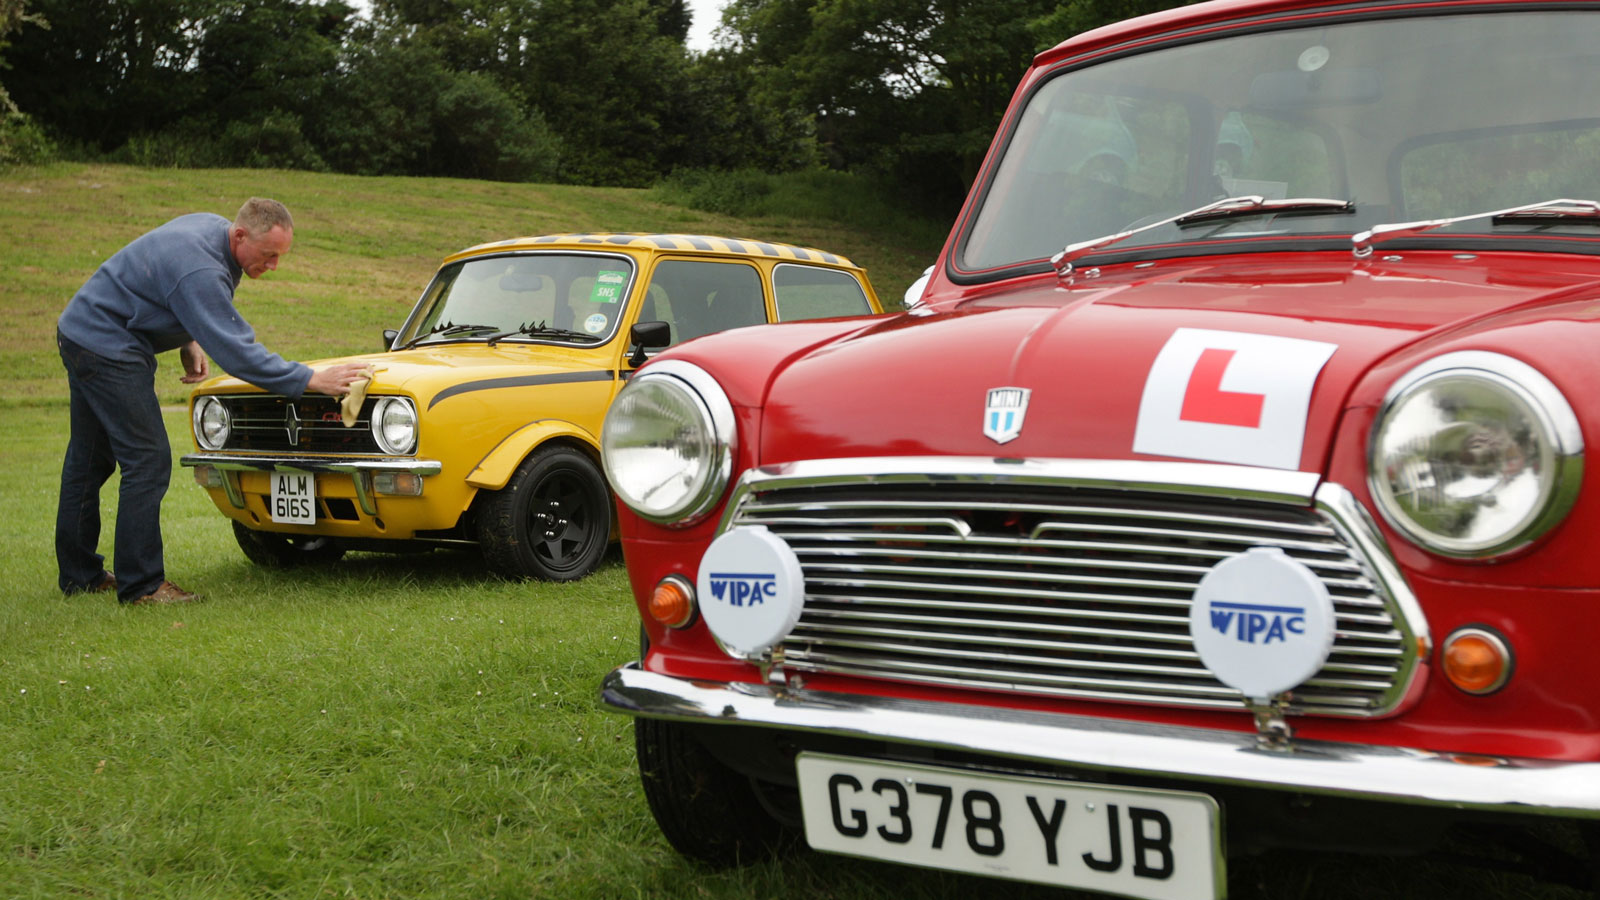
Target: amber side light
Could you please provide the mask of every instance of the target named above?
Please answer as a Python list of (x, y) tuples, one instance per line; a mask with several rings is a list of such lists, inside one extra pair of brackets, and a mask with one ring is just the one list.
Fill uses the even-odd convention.
[(695, 614), (694, 589), (684, 578), (673, 575), (662, 579), (656, 586), (649, 599), (647, 609), (648, 613), (653, 620), (669, 628), (680, 628), (689, 624)]
[(1498, 633), (1481, 627), (1466, 627), (1449, 634), (1441, 646), (1442, 669), (1445, 676), (1455, 687), (1469, 694), (1482, 695), (1493, 693), (1503, 687), (1509, 680), (1513, 667), (1513, 656), (1507, 643)]

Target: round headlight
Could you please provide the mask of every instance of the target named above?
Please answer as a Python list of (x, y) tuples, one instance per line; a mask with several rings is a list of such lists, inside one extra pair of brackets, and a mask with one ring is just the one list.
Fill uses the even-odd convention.
[(231, 433), (231, 420), (225, 405), (217, 397), (207, 395), (196, 400), (192, 413), (194, 434), (200, 447), (207, 450), (218, 450), (223, 447)]
[(396, 397), (379, 398), (374, 405), (371, 422), (371, 430), (380, 449), (389, 454), (404, 455), (414, 451), (417, 439), (417, 414), (409, 399)]
[(641, 517), (665, 524), (688, 525), (709, 513), (723, 493), (730, 477), (735, 430), (731, 403), (712, 377), (698, 366), (675, 360), (662, 361), (629, 381), (608, 410), (602, 429), (602, 452), (608, 479), (617, 496)]
[(1561, 520), (1573, 505), (1582, 473), (1582, 435), (1576, 418), (1561, 392), (1543, 375), (1523, 362), (1495, 353), (1469, 350), (1440, 356), (1408, 372), (1388, 392), (1373, 432), (1369, 457), (1369, 486), (1381, 514), (1393, 526), (1428, 550), (1456, 558), (1482, 558), (1515, 550), (1538, 538)]

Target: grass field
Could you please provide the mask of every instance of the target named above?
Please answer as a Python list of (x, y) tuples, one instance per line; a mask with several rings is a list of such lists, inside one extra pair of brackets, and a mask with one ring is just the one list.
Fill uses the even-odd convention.
[[(166, 170), (111, 166), (64, 165), (0, 172), (0, 304), (9, 326), (0, 333), (0, 379), (8, 386), (0, 406), (61, 400), (67, 390), (53, 343), (55, 321), (65, 303), (105, 258), (142, 232), (185, 212), (208, 211), (231, 217), (251, 195), (272, 196), (288, 204), (296, 220), (295, 244), (278, 271), (240, 284), (235, 303), (265, 346), (291, 359), (305, 360), (378, 350), (382, 329), (398, 327), (444, 256), (479, 243), (524, 235), (588, 231), (683, 232), (775, 240), (837, 252), (866, 267), (881, 299), (891, 308), (938, 251), (944, 226), (873, 232), (828, 220), (775, 217), (745, 220), (666, 205), (648, 191), (431, 179), (378, 178), (251, 170)], [(174, 375), (157, 375), (164, 402), (186, 400), (188, 390), (177, 382), (174, 354), (160, 360)]]
[[(247, 172), (185, 172), (68, 167), (0, 175), (0, 304), (9, 326), (0, 336), (0, 584), (0, 898), (823, 898), (838, 900), (984, 900), (1077, 897), (1063, 892), (803, 853), (733, 871), (704, 871), (676, 857), (655, 829), (637, 785), (629, 720), (601, 710), (595, 698), (602, 673), (635, 655), (637, 629), (620, 559), (614, 555), (597, 575), (574, 584), (511, 584), (482, 576), (473, 553), (353, 554), (333, 569), (285, 572), (254, 568), (237, 551), (225, 521), (180, 469), (162, 510), (170, 576), (209, 601), (179, 609), (122, 609), (105, 596), (62, 598), (56, 590), (50, 533), (64, 433), (64, 384), (49, 336), (61, 304), (102, 257), (148, 226), (192, 208), (230, 212), (251, 192), (283, 197), (298, 214), (297, 245), (281, 271), (242, 289), (240, 303), (266, 345), (298, 359), (373, 348), (380, 328), (394, 325), (444, 254), (484, 239), (554, 230), (691, 230), (759, 236), (834, 249), (868, 265), (883, 295), (896, 298), (933, 252), (822, 222), (740, 221), (660, 205), (641, 192)], [(1566, 898), (1576, 893), (1465, 867), (1331, 855), (1278, 854), (1231, 864), (1233, 898)], [(183, 412), (167, 414), (175, 455), (189, 448)], [(115, 515), (114, 482), (105, 493), (106, 522)], [(172, 371), (170, 400), (183, 396)]]

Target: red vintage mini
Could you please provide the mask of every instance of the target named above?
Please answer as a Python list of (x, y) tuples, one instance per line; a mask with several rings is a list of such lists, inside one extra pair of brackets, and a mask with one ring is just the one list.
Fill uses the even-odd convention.
[[(634, 716), (645, 795), (666, 837), (684, 854), (713, 862), (745, 858), (798, 828), (817, 850), (1152, 899), (1225, 896), (1227, 856), (1277, 845), (1423, 851), (1458, 823), (1570, 821), (1592, 836), (1600, 807), (1600, 680), (1594, 676), (1600, 499), (1584, 486), (1585, 436), (1600, 414), (1600, 9), (1581, 3), (1341, 3), (1232, 0), (1185, 7), (1086, 33), (1040, 55), (1023, 80), (945, 249), (898, 316), (768, 326), (702, 339), (660, 355), (623, 389), (603, 426), (605, 468), (620, 500), (627, 565), (645, 627), (643, 659), (609, 674), (603, 702)], [(1592, 878), (1592, 861), (1578, 858), (1552, 877)]]

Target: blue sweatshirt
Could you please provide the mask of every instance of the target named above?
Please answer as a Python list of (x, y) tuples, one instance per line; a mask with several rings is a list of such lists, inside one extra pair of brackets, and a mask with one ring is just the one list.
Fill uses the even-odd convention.
[(70, 301), (57, 323), (63, 337), (103, 357), (132, 361), (154, 359), (154, 355), (194, 341), (226, 372), (275, 394), (299, 398), (313, 374), (308, 366), (286, 360), (256, 343), (253, 329), (234, 308), (232, 298), (243, 273), (229, 246), (230, 220), (208, 212), (181, 216), (137, 238), (102, 264)]

